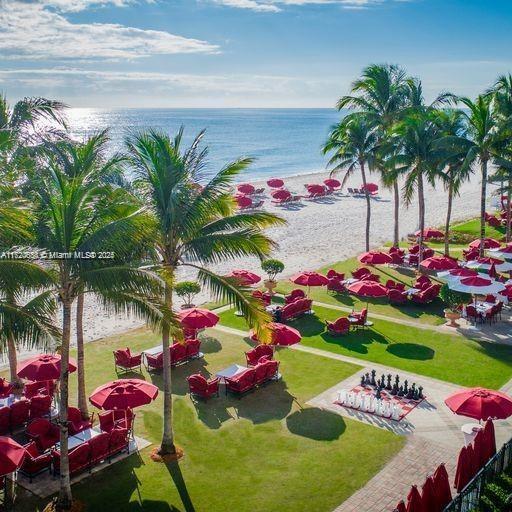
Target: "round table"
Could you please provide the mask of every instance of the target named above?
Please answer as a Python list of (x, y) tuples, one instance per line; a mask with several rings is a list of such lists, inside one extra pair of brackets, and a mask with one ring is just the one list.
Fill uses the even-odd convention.
[(470, 444), (474, 439), (478, 431), (483, 429), (483, 427), (480, 423), (473, 422), (465, 424), (460, 428), (464, 436), (464, 441), (466, 446)]

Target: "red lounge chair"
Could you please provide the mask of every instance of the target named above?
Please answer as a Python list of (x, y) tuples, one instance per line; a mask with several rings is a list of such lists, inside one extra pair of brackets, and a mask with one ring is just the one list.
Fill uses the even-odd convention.
[(363, 279), (364, 276), (371, 275), (371, 271), (368, 269), (364, 267), (361, 267), (352, 272), (351, 273), (354, 279)]
[[(494, 216), (490, 216), (487, 220), (487, 223), (492, 227), (497, 228), (501, 227), (502, 224), (500, 220)], [(505, 222), (506, 224), (506, 221)]]
[(390, 289), (387, 294), (390, 304), (397, 305), (407, 303), (408, 299), (407, 293), (406, 293), (395, 288), (394, 289)]
[(54, 381), (48, 380), (50, 381), (39, 381), (29, 382), (25, 384), (24, 391), (24, 395), (28, 400), (37, 395), (48, 395), (53, 397), (55, 386)]
[(105, 460), (109, 457), (109, 453), (110, 441), (111, 433), (103, 432), (96, 436), (91, 438), (88, 442), (90, 449), (90, 457), (91, 469), (93, 464), (98, 464)]
[(255, 376), (255, 385), (262, 385), (270, 380), (275, 379), (278, 374), (278, 367), (280, 362), (263, 358), (254, 368)]
[(330, 194), (332, 192), (323, 185), (308, 185), (306, 184), (305, 186), (307, 190), (308, 194), (304, 196), (304, 199), (315, 199), (324, 197)]
[[(30, 401), (30, 420), (41, 417), (50, 416), (51, 409), (52, 397), (48, 395), (35, 395)], [(11, 408), (11, 415), (12, 413), (12, 406)]]
[(252, 297), (253, 297), (259, 300), (266, 306), (270, 305), (271, 303), (271, 295), (267, 292), (263, 292), (260, 290), (256, 290), (252, 293)]
[(402, 265), (404, 262), (404, 256), (397, 252), (393, 252), (392, 254), (390, 251), (389, 255), (391, 256), (392, 260), (392, 262), (391, 263), (395, 265)]
[(81, 413), (80, 409), (73, 407), (68, 407), (68, 427), (70, 435), (74, 435), (87, 429), (92, 428), (92, 423), (91, 418), (84, 420)]
[(311, 311), (312, 301), (313, 300), (305, 298), (303, 299), (298, 299), (292, 303), (285, 305), (280, 311), (280, 321), (284, 322), (290, 320), (297, 318)]
[(192, 339), (197, 338), (198, 329), (189, 328), (185, 328), (187, 327), (183, 328), (183, 334), (185, 339)]
[(285, 296), (285, 304), (289, 304), (300, 298), (301, 299), (306, 297), (305, 293), (303, 290), (299, 289), (294, 289), (290, 294), (286, 295)]
[(171, 365), (177, 365), (187, 360), (187, 353), (185, 345), (181, 343), (174, 343), (170, 348), (170, 353)]
[(13, 387), (6, 379), (2, 378), (0, 378), (0, 398), (5, 398), (9, 397), (12, 392), (13, 388)]
[(32, 482), (33, 477), (47, 470), (49, 471), (51, 466), (51, 453), (42, 454), (33, 440), (29, 443), (24, 445), (26, 453), (22, 465), (19, 470), (23, 474), (29, 478), (29, 482)]
[(340, 317), (334, 322), (326, 321), (327, 328), (330, 334), (335, 335), (335, 336), (348, 334), (350, 329), (350, 323), (347, 317)]
[(10, 423), (10, 407), (6, 406), (0, 408), (0, 435), (3, 435), (7, 433), (11, 430)]
[(432, 285), (432, 281), (426, 276), (422, 275), (418, 277), (412, 287), (422, 290), (427, 288), (431, 286)]
[(255, 366), (261, 358), (266, 356), (270, 359), (273, 359), (274, 352), (272, 346), (261, 344), (263, 345), (258, 345), (251, 350), (245, 353), (246, 357), (247, 365), (250, 366)]
[(196, 374), (188, 376), (187, 380), (189, 384), (189, 390), (191, 395), (198, 396), (206, 400), (211, 397), (215, 395), (219, 396), (219, 378), (208, 380), (203, 376), (199, 374)]
[[(21, 399), (10, 406), (10, 426), (11, 432), (20, 427), (26, 424), (28, 420), (33, 418), (32, 413), (32, 402), (25, 399)], [(48, 397), (50, 400), (51, 402), (51, 397)]]
[(185, 341), (186, 357), (188, 359), (192, 359), (200, 357), (201, 353), (200, 352), (201, 341), (197, 339), (189, 339)]
[(122, 428), (116, 428), (110, 432), (109, 455), (109, 460), (114, 455), (121, 452), (125, 451), (129, 452), (129, 430)]
[[(88, 468), (90, 464), (90, 457), (91, 451), (89, 443), (87, 442), (81, 444), (69, 451), (69, 470), (71, 475), (74, 475)], [(60, 451), (53, 449), (51, 453), (53, 464), (54, 476), (60, 472)]]
[(336, 293), (343, 293), (347, 291), (345, 285), (338, 279), (340, 278), (330, 278), (328, 283), (327, 286), (327, 290)]
[(229, 391), (236, 394), (240, 395), (245, 393), (253, 389), (256, 385), (255, 378), (255, 372), (254, 368), (248, 368), (248, 369), (239, 374), (232, 378), (225, 378), (226, 386), (226, 393)]
[(420, 304), (424, 304), (432, 302), (438, 295), (440, 289), (439, 285), (433, 285), (411, 296), (413, 302)]
[(141, 365), (141, 361), (142, 355), (140, 354), (136, 355), (131, 353), (129, 348), (124, 349), (120, 349), (113, 352), (115, 361), (115, 365), (116, 373), (120, 369), (121, 371), (128, 372), (137, 369), (140, 371), (142, 370)]
[(344, 273), (340, 273), (334, 270), (335, 269), (331, 269), (327, 272), (326, 276), (327, 278), (332, 279), (336, 279), (340, 281), (342, 281), (345, 279), (345, 275)]
[(359, 327), (363, 328), (366, 326), (367, 316), (367, 308), (363, 308), (360, 312), (352, 312), (349, 316), (349, 318), (356, 320), (352, 322), (351, 321), (351, 325), (356, 328), (360, 328)]
[(27, 436), (36, 443), (40, 451), (43, 452), (53, 446), (59, 441), (60, 435), (60, 431), (58, 426), (51, 423), (48, 419), (40, 418), (33, 421), (27, 426), (26, 433)]
[(162, 370), (163, 366), (163, 353), (156, 354), (158, 355), (145, 354), (146, 366), (148, 372), (154, 371), (158, 371)]

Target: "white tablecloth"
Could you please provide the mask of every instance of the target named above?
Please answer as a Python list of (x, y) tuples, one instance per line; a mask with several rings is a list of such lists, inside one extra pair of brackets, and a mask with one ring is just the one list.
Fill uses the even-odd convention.
[(231, 378), (241, 373), (247, 369), (247, 367), (241, 365), (235, 364), (232, 365), (216, 373), (216, 376), (220, 378)]

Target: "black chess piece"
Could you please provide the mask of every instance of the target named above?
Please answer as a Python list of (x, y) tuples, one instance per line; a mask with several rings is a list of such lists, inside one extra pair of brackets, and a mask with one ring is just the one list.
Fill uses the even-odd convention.
[(395, 383), (398, 388), (400, 382), (400, 378), (398, 374), (395, 377)]
[(411, 397), (413, 400), (417, 400), (417, 394), (416, 383), (413, 383), (411, 387)]
[(409, 389), (408, 385), (408, 381), (407, 378), (404, 382), (404, 387), (403, 385), (404, 393), (407, 394)]
[(398, 386), (396, 382), (395, 382), (390, 392), (391, 395), (396, 396), (398, 393)]
[(370, 385), (370, 374), (367, 372), (365, 375), (365, 383), (366, 385)]
[(360, 383), (361, 387), (365, 387), (365, 383), (366, 381), (364, 373), (361, 377), (361, 379)]
[(399, 397), (403, 397), (404, 395), (404, 389), (403, 385), (400, 385), (399, 389), (397, 394), (398, 394)]
[(381, 396), (381, 391), (380, 387), (378, 387), (376, 392), (375, 397), (378, 399), (380, 399), (382, 395)]
[(424, 398), (423, 391), (423, 387), (421, 386), (419, 386), (418, 391), (418, 400), (423, 400)]
[(390, 391), (392, 388), (391, 382), (392, 376), (393, 375), (389, 374), (388, 373), (387, 378), (386, 390)]
[(376, 374), (376, 370), (372, 370), (371, 372), (371, 376), (370, 385), (372, 386), (376, 386), (376, 380), (375, 378)]

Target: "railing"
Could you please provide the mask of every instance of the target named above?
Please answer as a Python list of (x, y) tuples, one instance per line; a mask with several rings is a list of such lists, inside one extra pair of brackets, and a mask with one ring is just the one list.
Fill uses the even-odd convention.
[(481, 496), (486, 484), (493, 480), (495, 477), (512, 465), (512, 438), (497, 452), (475, 476), (460, 493), (444, 510), (444, 512), (472, 512), (478, 509)]

